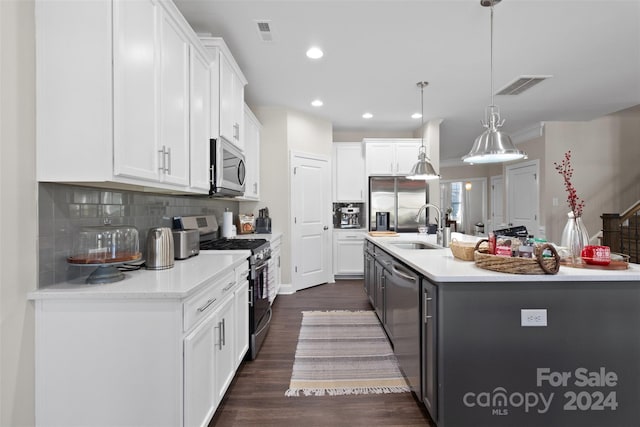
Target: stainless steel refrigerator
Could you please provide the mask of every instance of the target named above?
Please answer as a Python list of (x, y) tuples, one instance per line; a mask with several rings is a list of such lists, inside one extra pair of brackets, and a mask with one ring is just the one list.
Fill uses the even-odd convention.
[(376, 223), (376, 212), (389, 212), (389, 229), (398, 232), (418, 232), (418, 225), (425, 225), (426, 219), (419, 224), (414, 220), (420, 207), (428, 201), (428, 185), (426, 181), (420, 180), (412, 180), (402, 177), (371, 176), (369, 180), (369, 231), (377, 230)]

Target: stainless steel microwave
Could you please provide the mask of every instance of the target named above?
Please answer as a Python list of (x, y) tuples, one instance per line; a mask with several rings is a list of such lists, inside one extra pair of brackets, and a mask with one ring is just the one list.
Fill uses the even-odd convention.
[(243, 196), (245, 188), (245, 159), (241, 150), (232, 143), (222, 138), (210, 139), (210, 165), (211, 175), (209, 196)]

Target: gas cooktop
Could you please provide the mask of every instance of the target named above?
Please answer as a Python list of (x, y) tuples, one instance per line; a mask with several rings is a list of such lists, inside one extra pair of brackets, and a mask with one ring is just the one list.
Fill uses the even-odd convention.
[(203, 250), (254, 250), (263, 246), (267, 243), (267, 239), (231, 239), (224, 238), (220, 239), (203, 241), (200, 242), (200, 249)]

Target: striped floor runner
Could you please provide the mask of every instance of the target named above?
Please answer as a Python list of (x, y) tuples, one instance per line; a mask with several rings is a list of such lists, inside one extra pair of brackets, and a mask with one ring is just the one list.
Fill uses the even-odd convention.
[(409, 388), (398, 367), (397, 361), (374, 311), (304, 311), (290, 384), (285, 396), (313, 396), (392, 393), (409, 392)]

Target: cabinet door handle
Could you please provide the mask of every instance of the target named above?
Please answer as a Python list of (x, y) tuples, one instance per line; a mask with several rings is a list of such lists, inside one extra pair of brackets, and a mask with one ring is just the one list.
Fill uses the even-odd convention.
[(234, 285), (235, 287), (236, 282), (234, 281), (235, 282), (230, 282), (227, 286), (223, 288), (223, 292), (225, 292), (232, 288)]
[(170, 175), (171, 173), (171, 147), (169, 147), (166, 152), (167, 162), (166, 161), (167, 168), (166, 166), (165, 172)]
[(202, 306), (197, 309), (198, 312), (204, 312), (209, 307), (216, 301), (216, 298), (211, 298), (213, 299), (210, 299)]
[(223, 318), (222, 321), (222, 342), (221, 347), (224, 346), (226, 346), (226, 335), (225, 322), (225, 318)]
[(428, 314), (428, 302), (432, 300), (432, 298), (428, 297), (428, 293), (426, 290), (423, 295), (424, 297), (424, 303), (423, 301), (424, 307), (424, 323), (427, 324), (428, 320), (429, 319), (433, 317), (429, 315)]
[(157, 150), (160, 155), (159, 162), (160, 164), (158, 168), (161, 174), (162, 173), (165, 171), (165, 145), (164, 147), (163, 145), (161, 150)]
[(219, 350), (222, 350), (223, 343), (222, 342), (222, 322), (218, 322), (218, 326), (216, 327), (218, 330), (219, 340), (218, 344)]

